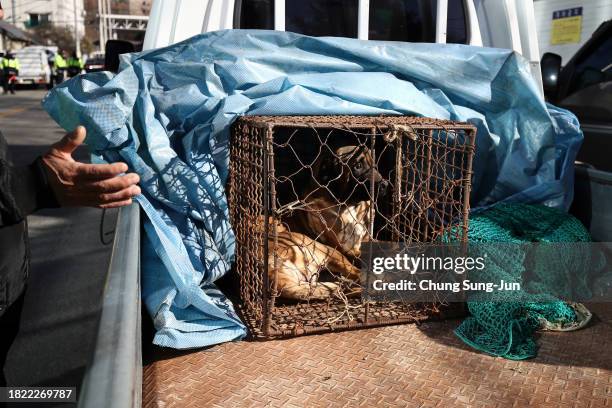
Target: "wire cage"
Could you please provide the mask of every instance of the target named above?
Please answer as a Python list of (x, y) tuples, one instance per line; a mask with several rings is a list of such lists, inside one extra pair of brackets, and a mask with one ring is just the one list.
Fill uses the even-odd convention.
[(433, 303), (383, 302), (366, 302), (361, 299), (359, 260), (362, 245), (369, 242), (428, 243), (448, 237), (457, 242), (467, 242), (469, 200), (476, 129), (471, 124), (403, 116), (244, 116), (232, 126), (228, 191), (230, 216), (236, 236), (236, 247), (234, 269), (239, 286), (238, 307), (254, 338), (271, 338), (346, 329), (412, 322), (457, 315), (457, 309), (441, 300)]

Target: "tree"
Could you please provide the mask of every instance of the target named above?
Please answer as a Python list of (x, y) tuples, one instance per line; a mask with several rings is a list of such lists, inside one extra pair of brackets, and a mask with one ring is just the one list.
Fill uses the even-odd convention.
[(42, 24), (31, 29), (34, 37), (39, 43), (47, 45), (55, 45), (61, 50), (65, 50), (69, 52), (73, 52), (75, 48), (75, 39), (72, 31), (66, 27), (60, 27), (50, 23)]
[(81, 39), (81, 52), (84, 54), (91, 54), (94, 50), (95, 52), (96, 48), (90, 38), (86, 35), (84, 35)]

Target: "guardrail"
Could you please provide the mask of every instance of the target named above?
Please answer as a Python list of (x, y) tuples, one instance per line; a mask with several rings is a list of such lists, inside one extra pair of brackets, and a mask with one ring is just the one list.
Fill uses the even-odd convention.
[(104, 292), (101, 314), (93, 358), (87, 369), (79, 398), (78, 407), (86, 408), (129, 407), (140, 407), (141, 403), (142, 379), (140, 277), (140, 210), (138, 204), (134, 203), (130, 206), (122, 208), (119, 213), (107, 280)]

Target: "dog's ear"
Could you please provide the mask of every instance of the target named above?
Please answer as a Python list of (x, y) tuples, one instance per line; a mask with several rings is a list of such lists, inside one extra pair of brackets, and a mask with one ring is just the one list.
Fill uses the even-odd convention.
[(351, 175), (352, 173), (349, 166), (349, 163), (344, 161), (342, 157), (335, 157), (334, 162), (335, 175), (333, 176), (336, 178), (337, 182), (335, 186), (334, 194), (340, 199), (344, 200), (348, 199), (348, 195), (352, 189), (351, 182)]
[(368, 147), (364, 145), (359, 145), (354, 151), (352, 155), (352, 157), (358, 157), (364, 153), (366, 154), (370, 154), (370, 151)]
[(319, 178), (320, 182), (326, 183), (335, 178), (339, 175), (338, 169), (342, 169), (342, 162), (340, 158), (334, 154), (328, 151), (326, 151), (319, 159), (316, 164), (314, 168), (314, 175)]

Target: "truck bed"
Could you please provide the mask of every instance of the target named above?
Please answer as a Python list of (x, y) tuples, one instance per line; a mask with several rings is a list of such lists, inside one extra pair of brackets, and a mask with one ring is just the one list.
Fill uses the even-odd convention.
[(143, 407), (226, 407), (264, 406), (269, 407), (418, 406), (520, 407), (529, 405), (541, 407), (571, 407), (579, 401), (580, 406), (602, 407), (609, 403), (612, 354), (603, 352), (612, 334), (612, 304), (595, 304), (589, 305), (598, 318), (585, 329), (567, 333), (544, 332), (539, 340), (541, 346), (537, 359), (522, 361), (515, 361), (492, 357), (472, 350), (458, 339), (452, 332), (459, 320), (405, 325), (263, 342), (238, 342), (190, 352), (180, 352), (146, 346), (143, 382)]

